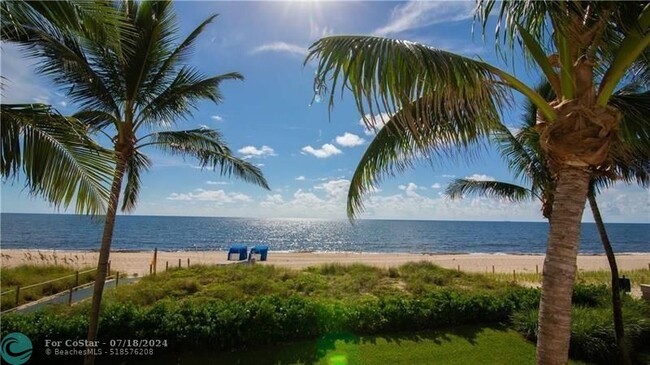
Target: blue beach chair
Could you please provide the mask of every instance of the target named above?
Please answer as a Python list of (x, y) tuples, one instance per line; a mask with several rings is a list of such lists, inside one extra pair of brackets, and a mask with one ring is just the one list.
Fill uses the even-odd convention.
[(232, 245), (229, 250), (228, 255), (228, 260), (231, 261), (237, 261), (246, 260), (247, 258), (247, 246), (245, 245)]

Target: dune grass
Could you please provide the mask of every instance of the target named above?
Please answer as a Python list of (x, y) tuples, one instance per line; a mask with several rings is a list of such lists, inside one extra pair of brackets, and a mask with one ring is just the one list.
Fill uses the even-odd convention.
[(150, 305), (165, 298), (219, 300), (229, 301), (247, 299), (264, 295), (276, 295), (284, 297), (295, 295), (342, 300), (355, 300), (365, 297), (381, 297), (389, 295), (403, 295), (414, 296), (440, 288), (451, 287), (463, 291), (482, 292), (510, 288), (512, 284), (491, 279), (479, 274), (469, 274), (446, 269), (426, 262), (404, 264), (398, 268), (384, 269), (358, 264), (347, 265), (331, 264), (299, 270), (263, 265), (194, 266), (188, 269), (174, 269), (152, 276), (144, 277), (136, 286), (126, 286), (107, 294), (107, 301), (127, 302), (142, 305)]
[[(513, 273), (486, 273), (485, 276), (494, 280), (505, 282), (510, 282), (514, 281), (519, 282), (535, 283), (542, 284), (542, 274), (530, 273), (524, 273), (516, 272), (513, 278)], [(611, 273), (609, 270), (587, 271), (580, 270), (577, 272), (576, 283), (583, 284), (598, 284), (609, 285), (611, 278)], [(650, 283), (650, 269), (637, 269), (633, 270), (619, 270), (619, 277), (625, 277), (631, 280), (632, 287), (638, 289), (640, 284)]]
[[(1, 309), (5, 310), (16, 306), (16, 294), (15, 290), (17, 286), (23, 287), (60, 278), (65, 278), (31, 288), (21, 289), (19, 297), (18, 305), (66, 290), (73, 286), (76, 282), (75, 273), (78, 271), (69, 267), (60, 265), (23, 265), (12, 268), (4, 268), (0, 269), (0, 285), (3, 293), (1, 301)], [(94, 272), (84, 273), (79, 275), (79, 285), (94, 281)], [(88, 268), (77, 270), (82, 272), (90, 269)]]

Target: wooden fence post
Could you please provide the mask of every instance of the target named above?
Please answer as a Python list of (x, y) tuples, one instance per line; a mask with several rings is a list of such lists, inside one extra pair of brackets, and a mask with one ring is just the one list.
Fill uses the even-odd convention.
[(540, 266), (536, 265), (536, 273), (538, 276), (539, 272), (539, 267)]
[(165, 271), (168, 271), (169, 267), (169, 261), (166, 261), (166, 266)]
[(115, 286), (117, 289), (119, 282), (119, 270), (116, 274), (116, 282)]
[(20, 286), (17, 286), (16, 289), (16, 306), (18, 306), (19, 302), (20, 290)]
[(79, 286), (79, 271), (76, 271), (75, 282), (75, 287)]
[(492, 265), (492, 274), (495, 274), (495, 267), (496, 266)]
[(107, 275), (110, 275), (111, 267), (111, 262), (109, 259), (107, 266), (108, 266), (107, 269)]
[(187, 258), (187, 266), (189, 269), (190, 265), (190, 258)]
[(149, 274), (152, 275), (153, 273), (153, 264), (150, 264), (149, 270)]
[(72, 302), (72, 296), (73, 290), (72, 286), (69, 290), (68, 302), (68, 306), (71, 306)]
[(178, 263), (178, 267), (181, 268), (181, 260), (179, 257)]
[(153, 274), (156, 274), (157, 270), (157, 249), (156, 247), (154, 251), (153, 266)]

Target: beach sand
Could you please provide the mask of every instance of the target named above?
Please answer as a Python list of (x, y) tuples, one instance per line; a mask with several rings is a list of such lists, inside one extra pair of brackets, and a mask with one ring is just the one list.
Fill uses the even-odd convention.
[[(468, 272), (491, 272), (494, 266), (494, 272), (510, 273), (514, 270), (521, 273), (534, 273), (543, 269), (544, 255), (476, 254), (418, 254), (396, 253), (358, 253), (280, 252), (268, 251), (268, 261), (258, 263), (299, 269), (311, 266), (333, 263), (347, 264), (360, 263), (385, 268), (397, 266), (409, 262), (428, 261), (450, 269), (459, 269)], [(88, 251), (35, 250), (4, 249), (0, 251), (2, 267), (5, 268), (28, 264), (61, 264), (77, 268), (96, 267), (99, 253)], [(201, 264), (228, 264), (226, 251), (178, 251), (176, 252), (158, 252), (157, 271), (162, 272), (167, 267), (178, 267), (180, 261), (181, 267), (187, 267), (189, 258), (190, 265)], [(153, 251), (140, 251), (138, 252), (111, 252), (111, 270), (132, 275), (148, 275), (153, 258)], [(650, 264), (650, 253), (617, 254), (618, 269), (625, 270), (648, 268)], [(584, 271), (608, 270), (609, 268), (605, 255), (580, 255), (578, 259), (578, 269)]]

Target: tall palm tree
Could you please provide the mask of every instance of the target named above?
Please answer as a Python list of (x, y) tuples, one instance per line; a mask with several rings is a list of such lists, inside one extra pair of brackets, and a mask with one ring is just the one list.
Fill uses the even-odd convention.
[[(127, 1), (113, 4), (136, 32), (119, 33), (120, 46), (89, 39), (82, 43), (76, 38), (47, 34), (26, 40), (33, 55), (42, 59), (41, 72), (51, 76), (61, 85), (70, 87), (69, 96), (82, 109), (73, 116), (83, 121), (91, 130), (102, 134), (111, 142), (116, 160), (100, 250), (89, 325), (88, 340), (95, 340), (98, 328), (100, 307), (118, 205), (124, 185), (121, 209), (127, 212), (135, 208), (140, 188), (140, 177), (152, 164), (144, 152), (145, 147), (154, 147), (166, 152), (196, 159), (202, 167), (218, 168), (222, 175), (234, 176), (268, 189), (268, 185), (261, 172), (256, 166), (233, 156), (219, 132), (205, 128), (180, 131), (159, 130), (168, 128), (180, 120), (190, 117), (198, 102), (206, 100), (218, 103), (223, 99), (218, 87), (225, 80), (242, 80), (242, 75), (235, 73), (206, 77), (194, 68), (184, 64), (196, 39), (216, 15), (208, 17), (179, 44), (175, 44), (178, 29), (171, 2), (165, 1)], [(92, 364), (95, 358), (91, 355), (85, 358), (85, 364)]]
[[(12, 179), (24, 176), (27, 189), (32, 193), (40, 195), (56, 207), (62, 206), (66, 209), (74, 200), (77, 213), (104, 214), (109, 195), (108, 185), (111, 179), (114, 161), (112, 154), (100, 148), (87, 134), (87, 127), (77, 119), (63, 116), (50, 106), (38, 103), (7, 104), (2, 102), (0, 113), (1, 138), (0, 143), (0, 173), (3, 178)], [(0, 36), (3, 41), (14, 41), (31, 37), (35, 32), (66, 34), (70, 37), (86, 34), (116, 45), (118, 40), (110, 30), (115, 27), (127, 32), (128, 28), (114, 8), (101, 1), (86, 2), (58, 1), (9, 1), (0, 3)], [(7, 77), (2, 75), (1, 93), (12, 92), (4, 88)]]
[[(515, 76), (491, 64), (416, 43), (368, 36), (337, 36), (320, 39), (311, 46), (306, 61), (318, 59), (315, 89), (320, 93), (330, 93), (329, 104), (333, 108), (337, 87), (352, 94), (368, 126), (375, 124), (370, 116), (380, 111), (391, 115), (392, 126), (382, 128), (364, 154), (353, 176), (348, 196), (348, 213), (352, 218), (363, 209), (362, 197), (383, 178), (412, 166), (418, 159), (429, 159), (443, 155), (462, 155), (485, 139), (499, 121), (499, 110), (511, 100), (510, 90), (521, 92), (538, 108), (536, 127), (540, 134), (540, 144), (552, 173), (556, 177), (539, 315), (537, 358), (538, 364), (564, 364), (568, 362), (572, 289), (575, 277), (581, 218), (593, 172), (609, 170), (611, 152), (619, 147), (620, 112), (610, 99), (622, 79), (634, 71), (646, 76), (650, 58), (647, 47), (650, 42), (650, 4), (637, 2), (558, 2), (478, 0), (476, 18), (485, 32), (490, 14), (498, 6), (496, 39), (502, 56), (514, 55), (516, 43), (522, 45), (523, 55), (531, 65), (536, 65), (554, 90), (556, 97), (551, 103)], [(650, 148), (650, 140), (639, 139), (640, 148)], [(401, 138), (387, 138), (396, 134)]]
[[(543, 205), (542, 211), (545, 218), (551, 219), (555, 182), (539, 144), (539, 135), (535, 129), (536, 119), (536, 108), (532, 103), (526, 102), (523, 125), (514, 136), (506, 126), (500, 126), (494, 133), (494, 139), (509, 167), (517, 177), (521, 177), (530, 184), (528, 188), (506, 182), (487, 180), (456, 179), (449, 184), (445, 193), (452, 199), (461, 198), (467, 194), (474, 194), (503, 199), (514, 202), (538, 199)], [(629, 147), (615, 155), (612, 171), (592, 177), (588, 198), (593, 217), (610, 266), (611, 275), (612, 305), (616, 342), (625, 364), (632, 364), (624, 341), (624, 329), (617, 262), (596, 200), (596, 194), (601, 187), (611, 185), (614, 181), (635, 182), (644, 187), (650, 186), (650, 151)], [(632, 93), (635, 87), (627, 86), (617, 92), (612, 98), (612, 102), (617, 104), (623, 115), (621, 126), (622, 130), (633, 130), (650, 132), (650, 123), (643, 123), (643, 119), (647, 119), (650, 112), (650, 92)], [(548, 83), (544, 83), (535, 90), (549, 101), (555, 98)], [(629, 141), (634, 145), (634, 138), (622, 138), (623, 142)], [(644, 125), (642, 129), (634, 128), (636, 124)], [(630, 104), (628, 100), (635, 100), (634, 105)]]

